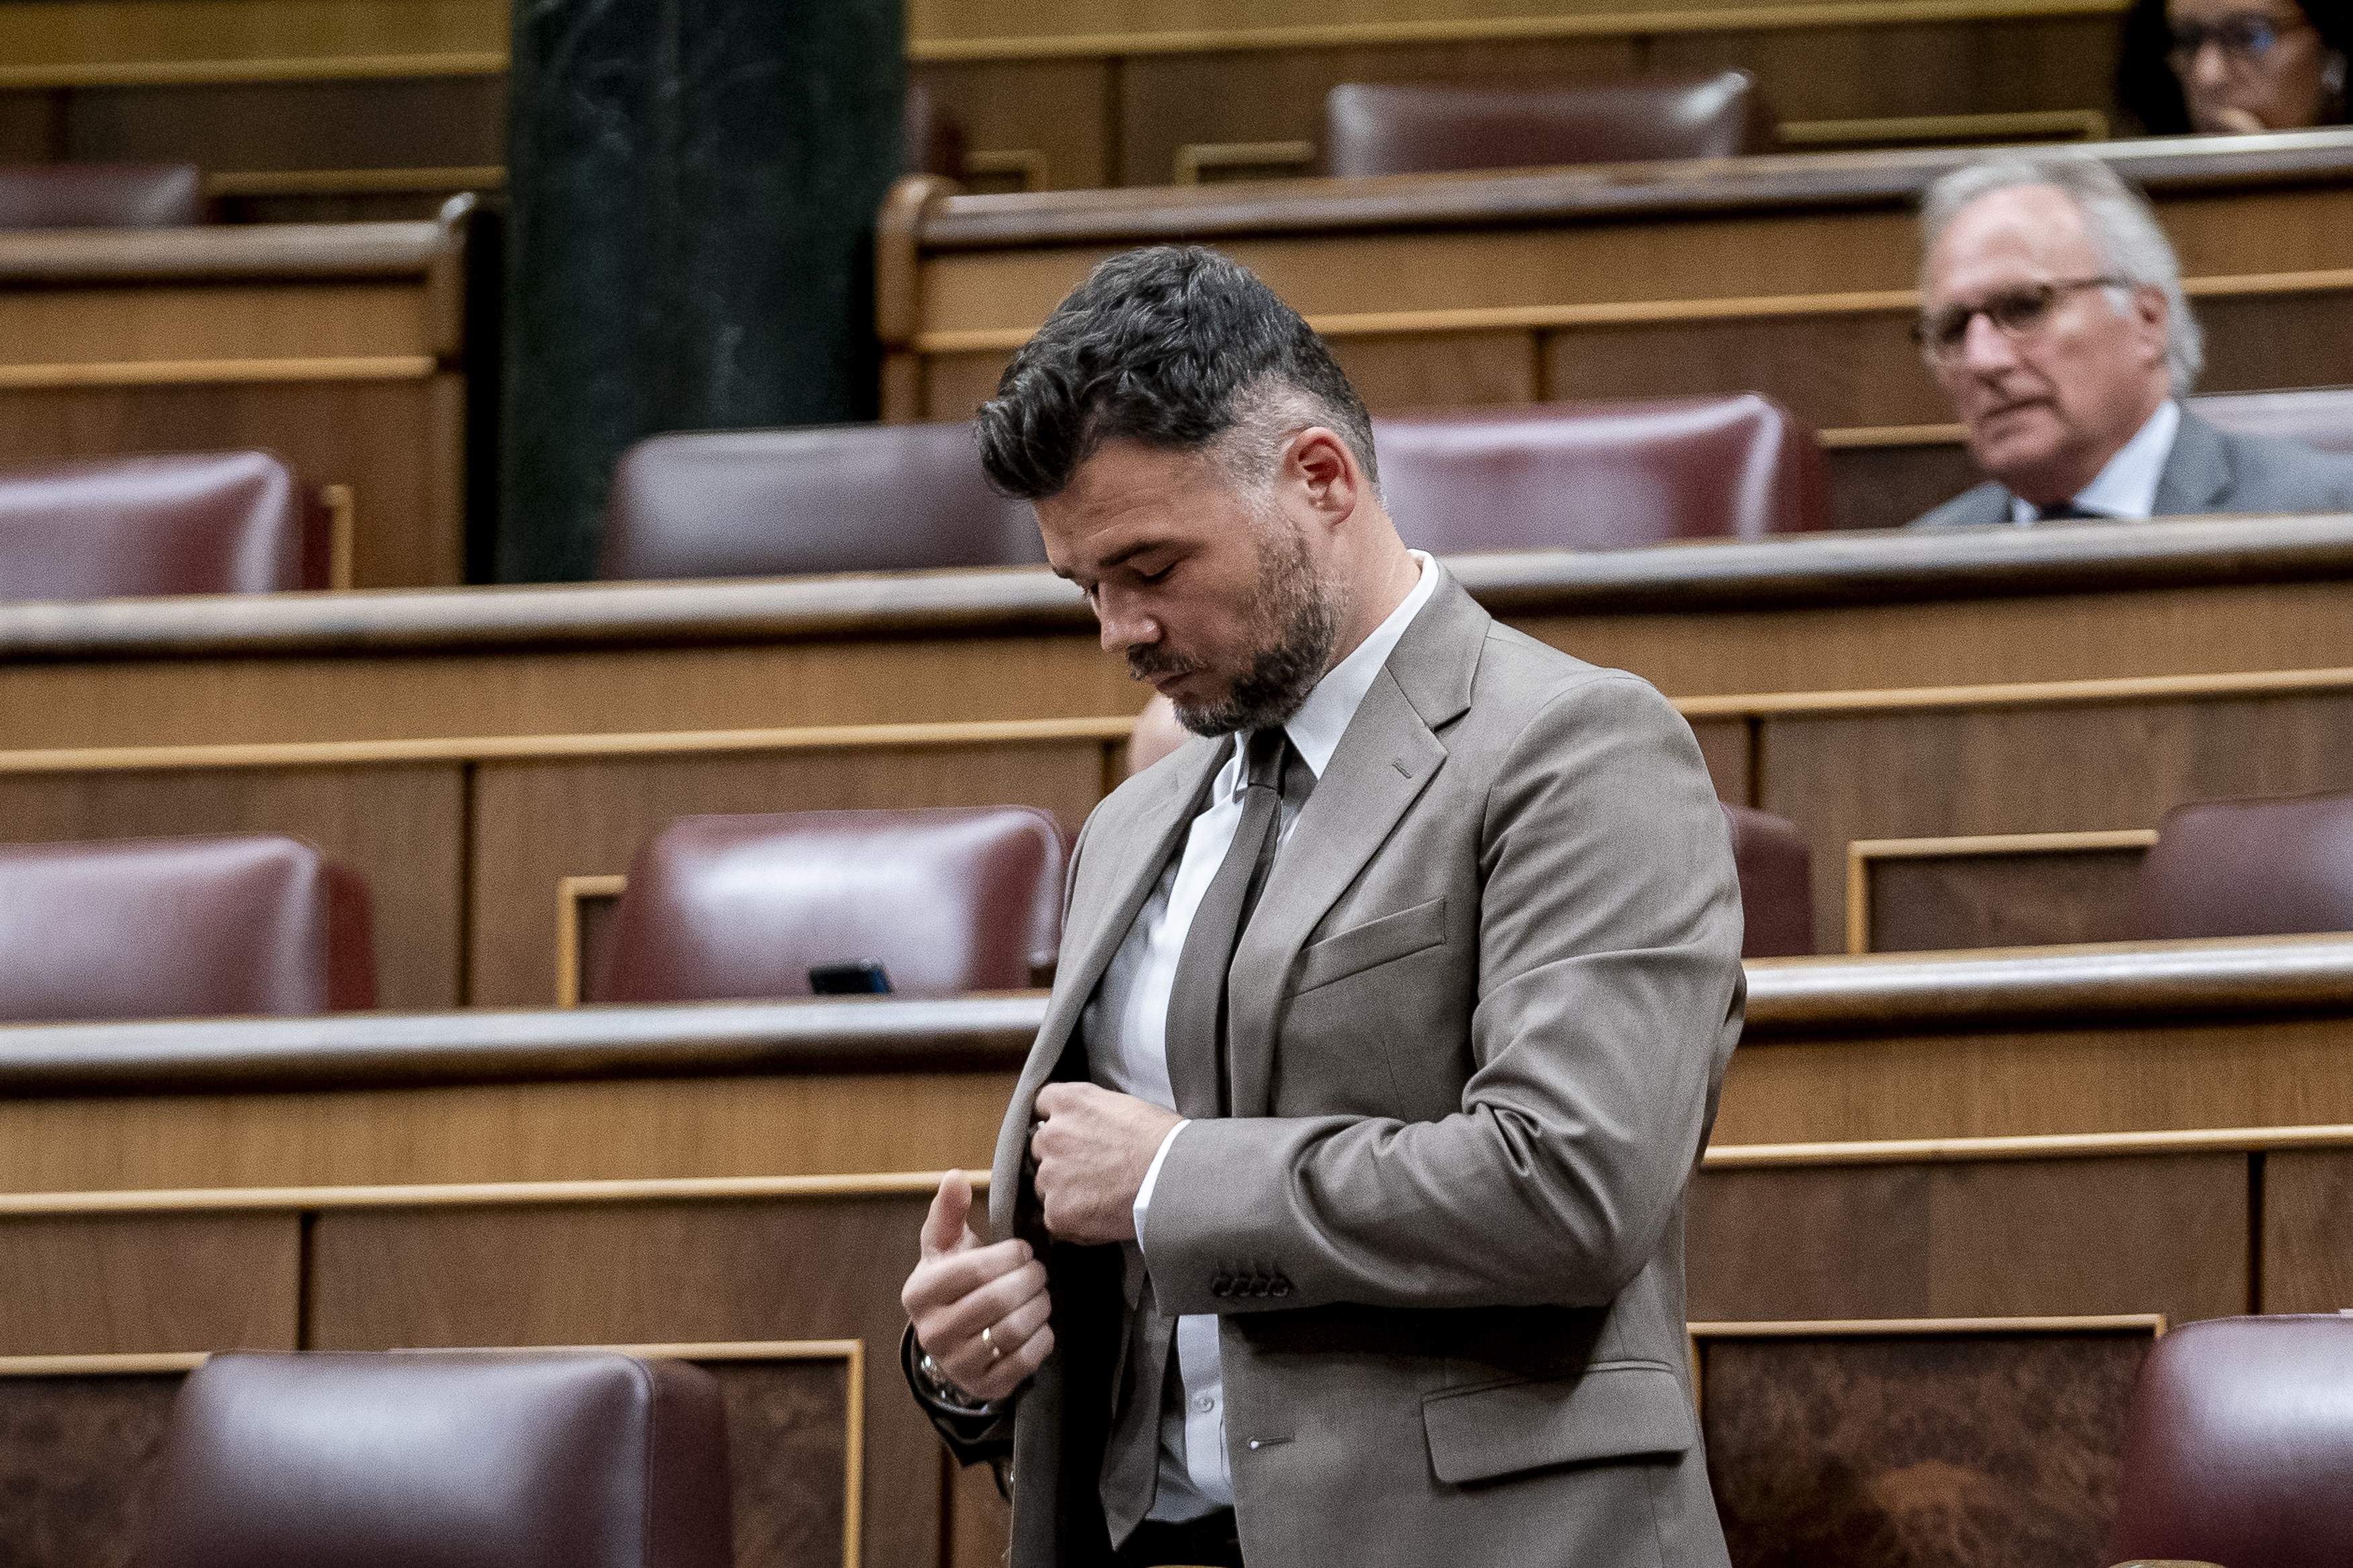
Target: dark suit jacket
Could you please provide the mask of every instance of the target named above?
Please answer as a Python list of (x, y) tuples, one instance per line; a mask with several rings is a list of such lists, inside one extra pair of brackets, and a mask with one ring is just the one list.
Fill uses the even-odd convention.
[[(1689, 729), (1659, 693), (1631, 675), (1593, 668), (1498, 624), (1452, 581), (1441, 581), (1376, 679), (1280, 853), (1231, 969), (1231, 1118), (1194, 1121), (1171, 1146), (1141, 1241), (1161, 1310), (1219, 1315), (1230, 1468), (1245, 1556), (1256, 1568), (1567, 1563), (1623, 1568), (1725, 1568), (1694, 1412), (1683, 1310), (1683, 1202), (1742, 1017), (1741, 912), (1725, 818)], [(1108, 1558), (1100, 1482), (1121, 1398), (1157, 1401), (1158, 1376), (1124, 1377), (1123, 1249), (1050, 1243), (1036, 1227), (1025, 1154), (1034, 1098), (1046, 1081), (1086, 1072), (1079, 1014), (1182, 837), (1223, 745), (1197, 741), (1124, 784), (1095, 810), (1075, 852), (1063, 967), (1000, 1136), (989, 1196), (993, 1231), (1038, 1239), (1049, 1265), (1057, 1352), (1012, 1408), (1013, 1568), (1095, 1568)], [(1006, 1431), (942, 1423), (966, 1456), (1002, 1452)]]
[[(2353, 458), (2323, 453), (2293, 442), (2226, 432), (2185, 408), (2175, 443), (2163, 471), (2154, 507), (2155, 516), (2338, 512), (2353, 512)], [(1917, 529), (2010, 523), (2012, 493), (1998, 483), (1989, 481), (1921, 516), (1908, 525)]]

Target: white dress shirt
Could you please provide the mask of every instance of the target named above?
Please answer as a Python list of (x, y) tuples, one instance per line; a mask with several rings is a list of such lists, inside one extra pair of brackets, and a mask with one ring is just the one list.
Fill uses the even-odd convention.
[[(2181, 412), (2179, 403), (2168, 399), (2128, 442), (2117, 451), (2091, 483), (2071, 499), (2075, 508), (2096, 516), (2142, 521), (2152, 517), (2158, 492), (2180, 426)], [(2011, 522), (2023, 526), (2037, 521), (2038, 507), (2013, 494), (2010, 510)]]
[[(1174, 1105), (1166, 1057), (1165, 1024), (1176, 971), (1194, 916), (1234, 839), (1242, 813), (1243, 764), (1240, 738), (1211, 784), (1207, 805), (1192, 821), (1182, 851), (1163, 873), (1082, 1013), (1081, 1024), (1093, 1082), (1169, 1109)], [(1210, 1314), (1179, 1317), (1173, 1331), (1185, 1399), (1181, 1418), (1173, 1411), (1163, 1422), (1157, 1491), (1149, 1517), (1171, 1522), (1199, 1517), (1233, 1503), (1226, 1447), (1218, 1320)], [(1316, 685), (1283, 728), (1307, 767), (1320, 779), (1366, 692), (1409, 625), (1435, 590), (1439, 574), (1428, 554), (1416, 551), (1419, 580), (1398, 608)], [(1187, 1124), (1182, 1122), (1164, 1139), (1133, 1206), (1136, 1234), (1141, 1238), (1151, 1195), (1169, 1148)], [(1286, 800), (1281, 810), (1277, 845), (1289, 836), (1299, 808)], [(1138, 1384), (1157, 1393), (1156, 1382)]]

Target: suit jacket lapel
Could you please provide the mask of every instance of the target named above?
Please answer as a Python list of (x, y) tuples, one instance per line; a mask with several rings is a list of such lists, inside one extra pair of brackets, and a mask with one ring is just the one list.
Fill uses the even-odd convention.
[(1072, 902), (1048, 1010), (1017, 1086), (995, 1152), (989, 1203), (992, 1233), (998, 1240), (1011, 1236), (1033, 1101), (1065, 1053), (1081, 1015), (1197, 812), (1200, 797), (1229, 752), (1228, 744), (1195, 742), (1149, 776), (1155, 791), (1110, 817), (1100, 818), (1085, 847), (1089, 857), (1103, 856), (1107, 868), (1099, 873), (1090, 868), (1073, 889)]
[(1493, 618), (1447, 577), (1407, 631), (1364, 699), (1271, 868), (1268, 885), (1241, 937), (1230, 978), (1228, 1042), (1233, 1116), (1264, 1116), (1270, 1109), (1276, 1023), (1289, 974), (1299, 952), (1330, 907), (1354, 882), (1443, 763), (1447, 751), (1434, 731), (1467, 709), (1480, 650)]
[(2205, 515), (2222, 508), (2235, 483), (2227, 440), (2219, 428), (2184, 409), (2172, 448), (2162, 471), (2154, 504), (2154, 516)]

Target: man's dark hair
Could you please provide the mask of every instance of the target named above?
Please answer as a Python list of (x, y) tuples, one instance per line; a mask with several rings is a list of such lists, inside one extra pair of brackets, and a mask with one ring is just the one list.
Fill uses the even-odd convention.
[(1265, 394), (1307, 408), (1309, 421), (1333, 427), (1350, 447), (1368, 480), (1377, 479), (1369, 416), (1322, 339), (1254, 273), (1213, 250), (1193, 246), (1158, 246), (1123, 253), (1100, 263), (1018, 353), (975, 419), (982, 461), (990, 483), (1008, 495), (1034, 500), (1058, 494), (1106, 440), (1126, 437), (1164, 450), (1199, 451), (1218, 441), (1257, 411)]

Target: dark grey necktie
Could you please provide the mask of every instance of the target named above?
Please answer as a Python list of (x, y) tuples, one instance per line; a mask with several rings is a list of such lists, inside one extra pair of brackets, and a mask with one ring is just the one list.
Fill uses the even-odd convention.
[(1279, 841), (1282, 802), (1305, 800), (1314, 778), (1280, 726), (1251, 731), (1246, 746), (1241, 817), (1232, 843), (1195, 913), (1178, 958), (1166, 1020), (1165, 1047), (1175, 1109), (1188, 1119), (1225, 1115), (1228, 1097), (1225, 1055), (1228, 975), (1240, 935), (1261, 892)]
[(2072, 500), (2048, 507), (2036, 507), (2035, 521), (2044, 521), (2088, 520), (2103, 520), (2108, 514), (2084, 510)]

